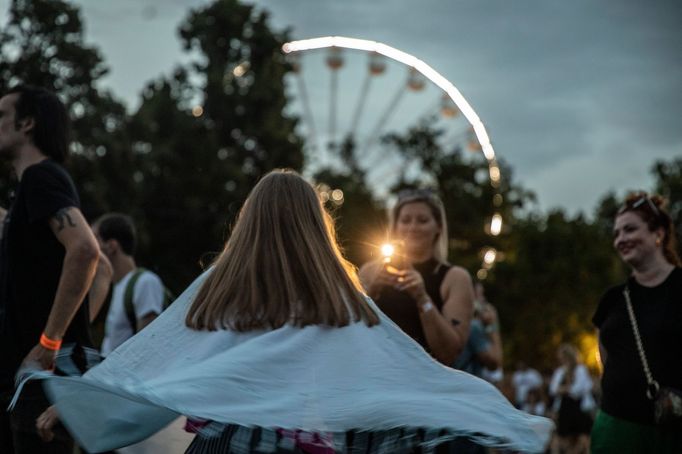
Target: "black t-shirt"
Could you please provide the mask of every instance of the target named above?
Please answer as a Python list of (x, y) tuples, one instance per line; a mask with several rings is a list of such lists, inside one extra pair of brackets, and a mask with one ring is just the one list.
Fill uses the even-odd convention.
[[(409, 294), (391, 287), (384, 287), (375, 302), (380, 309), (409, 336), (420, 344), (425, 350), (430, 351), (421, 323), (418, 308), (416, 302)], [(444, 304), (440, 291), (442, 283), (451, 265), (438, 262), (436, 259), (432, 258), (424, 262), (412, 264), (414, 268), (420, 273), (424, 281), (425, 289), (437, 310), (441, 311)]]
[[(38, 342), (51, 310), (61, 274), (65, 251), (64, 247), (56, 238), (49, 225), (49, 219), (59, 210), (66, 207), (79, 207), (80, 203), (74, 184), (67, 172), (57, 162), (47, 159), (25, 169), (4, 223), (2, 239), (0, 243), (0, 384), (4, 387), (13, 384), (16, 372), (22, 360)], [(64, 344), (76, 342), (81, 345), (90, 346), (88, 327), (87, 300), (80, 307), (64, 337)]]
[[(625, 283), (608, 290), (602, 298), (593, 319), (593, 323), (600, 331), (600, 340), (605, 348), (607, 356), (602, 379), (602, 409), (610, 415), (637, 423), (654, 424), (653, 403), (646, 396), (647, 383), (628, 314), (623, 293)], [(661, 385), (682, 389), (682, 268), (675, 268), (664, 282), (654, 287), (644, 287), (631, 278), (627, 282), (644, 349), (653, 378)]]

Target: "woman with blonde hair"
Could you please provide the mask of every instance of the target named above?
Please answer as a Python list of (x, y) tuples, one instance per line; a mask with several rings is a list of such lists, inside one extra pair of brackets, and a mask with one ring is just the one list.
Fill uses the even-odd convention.
[(398, 194), (398, 199), (391, 212), (389, 237), (398, 244), (402, 245), (399, 258), (403, 265), (399, 269), (380, 260), (365, 264), (360, 270), (360, 278), (369, 295), (383, 312), (387, 315), (404, 331), (441, 363), (451, 367), (466, 345), (473, 313), (474, 292), (471, 277), (465, 269), (452, 265), (447, 261), (448, 245), (448, 230), (443, 203), (433, 191), (426, 189), (405, 190)]
[(155, 321), (116, 350), (82, 377), (47, 377), (46, 387), (64, 424), (87, 450), (96, 452), (120, 447), (145, 438), (181, 414), (202, 422), (188, 453), (308, 452), (419, 452), (456, 437), (471, 437), (481, 444), (534, 452), (542, 450), (552, 428), (548, 420), (517, 412), (491, 384), (441, 366), (391, 323), (362, 292), (353, 267), (343, 258), (335, 241), (333, 225), (313, 187), (292, 171), (274, 171), (263, 178), (253, 189), (243, 207), (227, 245), (212, 267), (203, 274)]
[(603, 295), (592, 320), (599, 333), (600, 357), (604, 367), (601, 383), (602, 397), (591, 435), (591, 453), (596, 454), (627, 453), (682, 453), (682, 269), (677, 250), (675, 227), (662, 197), (639, 192), (628, 196), (615, 218), (613, 230), (613, 245), (620, 258), (633, 270), (626, 282), (611, 288)]
[(595, 409), (595, 404), (592, 394), (593, 383), (588, 371), (584, 364), (580, 363), (578, 350), (571, 344), (562, 344), (558, 350), (558, 359), (560, 366), (555, 370), (550, 383), (549, 392), (553, 399), (553, 409), (557, 423), (557, 442), (551, 451), (555, 453), (572, 453), (581, 454), (589, 452), (589, 436), (592, 424), (592, 418), (590, 413)]

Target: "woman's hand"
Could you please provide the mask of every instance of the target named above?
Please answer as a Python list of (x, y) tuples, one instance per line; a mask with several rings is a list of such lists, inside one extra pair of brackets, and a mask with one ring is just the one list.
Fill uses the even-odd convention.
[(417, 303), (421, 303), (425, 299), (429, 297), (426, 291), (424, 281), (420, 273), (412, 267), (410, 267), (395, 274), (397, 283), (396, 288), (401, 291), (405, 292), (413, 298)]
[(38, 433), (42, 440), (46, 442), (50, 442), (54, 437), (54, 433), (51, 429), (55, 426), (59, 419), (57, 413), (56, 408), (54, 405), (47, 408), (36, 420), (36, 426)]
[(384, 287), (396, 287), (398, 280), (398, 275), (389, 271), (386, 266), (382, 264), (379, 268), (375, 274), (374, 278), (370, 284), (368, 290), (369, 295), (373, 298), (377, 298), (381, 292)]

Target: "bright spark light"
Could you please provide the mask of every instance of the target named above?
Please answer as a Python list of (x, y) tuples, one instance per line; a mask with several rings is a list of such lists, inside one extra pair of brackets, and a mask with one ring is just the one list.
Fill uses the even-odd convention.
[(325, 37), (294, 41), (284, 44), (282, 48), (285, 54), (302, 51), (332, 47), (345, 48), (378, 53), (415, 69), (444, 91), (453, 101), (472, 126), (486, 158), (489, 162), (495, 158), (495, 153), (484, 125), (474, 110), (455, 86), (438, 72), (421, 60), (409, 54), (379, 42), (374, 41), (336, 36)]
[(331, 197), (333, 201), (339, 202), (343, 200), (344, 198), (344, 194), (342, 190), (338, 189), (334, 189), (331, 194)]
[(390, 257), (394, 254), (395, 250), (394, 246), (391, 244), (383, 244), (381, 247), (381, 251), (382, 255), (386, 257)]
[(502, 217), (499, 213), (495, 213), (497, 214), (494, 214), (491, 221), (490, 230), (491, 235), (496, 236), (500, 234), (502, 226)]
[(198, 105), (192, 108), (192, 115), (195, 117), (200, 117), (203, 113), (203, 107)]
[(491, 181), (496, 182), (498, 182), (500, 178), (500, 171), (499, 167), (495, 166), (491, 166), (489, 169), (490, 177)]
[(250, 66), (249, 62), (242, 62), (234, 68), (232, 72), (235, 77), (242, 77), (248, 70)]
[(487, 251), (486, 252), (484, 256), (484, 262), (488, 265), (492, 265), (495, 261), (495, 259), (497, 254), (496, 250), (491, 248)]

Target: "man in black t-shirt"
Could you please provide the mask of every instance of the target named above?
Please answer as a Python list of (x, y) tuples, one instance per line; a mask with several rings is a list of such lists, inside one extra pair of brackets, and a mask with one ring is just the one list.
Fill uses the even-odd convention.
[(15, 376), (22, 364), (52, 371), (61, 343), (89, 346), (87, 303), (83, 304), (96, 267), (99, 251), (97, 243), (79, 208), (80, 202), (73, 182), (61, 165), (68, 152), (68, 118), (65, 107), (54, 94), (46, 90), (28, 86), (18, 86), (0, 98), (0, 158), (10, 161), (18, 182), (12, 202), (2, 221), (0, 248), (0, 407), (0, 453), (72, 453), (74, 443), (63, 430), (50, 435), (51, 441), (44, 441), (38, 434), (36, 419), (49, 405), (38, 383), (27, 384), (13, 412), (6, 411), (13, 392)]

